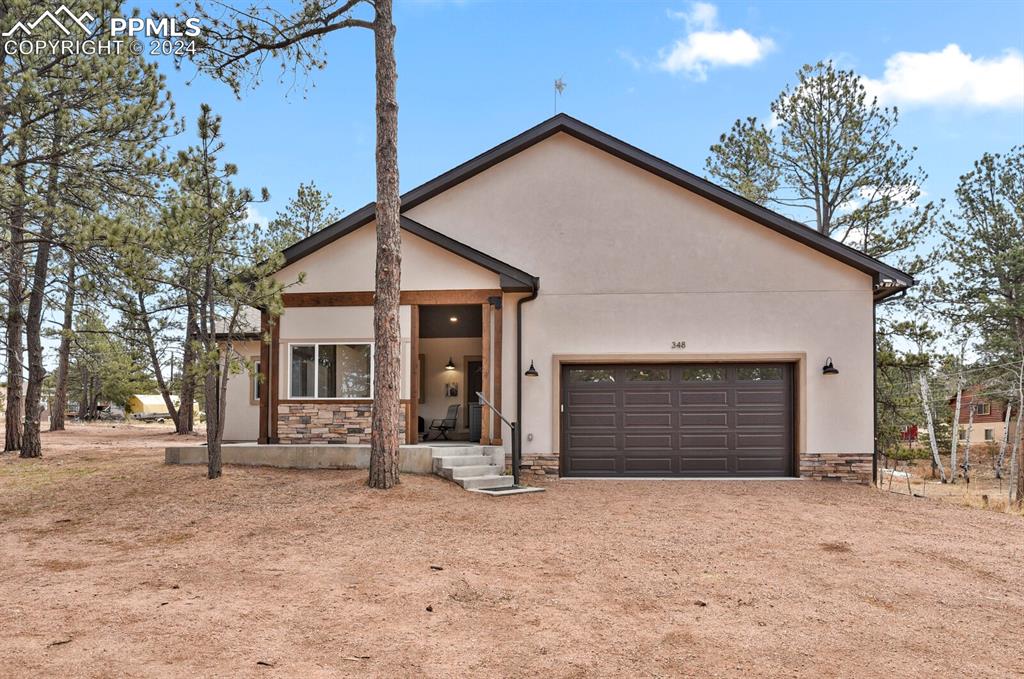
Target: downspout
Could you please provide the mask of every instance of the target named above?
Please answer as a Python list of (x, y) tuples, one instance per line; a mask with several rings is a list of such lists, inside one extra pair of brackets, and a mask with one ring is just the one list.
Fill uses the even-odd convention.
[(513, 432), (512, 443), (512, 460), (514, 483), (519, 486), (522, 447), (521, 443), (522, 429), (522, 412), (523, 362), (522, 353), (523, 321), (522, 308), (525, 303), (535, 300), (539, 294), (540, 281), (539, 277), (534, 277), (532, 281), (532, 291), (528, 296), (518, 299), (516, 309), (516, 366), (517, 392), (516, 415), (516, 427)]

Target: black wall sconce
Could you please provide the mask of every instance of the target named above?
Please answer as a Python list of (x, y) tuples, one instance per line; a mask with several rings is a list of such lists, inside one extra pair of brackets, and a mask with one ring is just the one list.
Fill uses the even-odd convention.
[(530, 367), (524, 372), (525, 376), (530, 377), (535, 377), (539, 376), (539, 372), (535, 369), (533, 361), (531, 359)]
[(831, 357), (827, 357), (825, 364), (822, 369), (822, 375), (835, 375), (839, 374), (838, 369), (834, 367)]
[(450, 357), (448, 362), (445, 366), (446, 371), (447, 370), (454, 370), (455, 366), (451, 357)]

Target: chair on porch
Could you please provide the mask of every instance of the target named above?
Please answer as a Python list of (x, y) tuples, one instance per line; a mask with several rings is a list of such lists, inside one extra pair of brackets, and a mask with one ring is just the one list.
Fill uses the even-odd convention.
[(447, 432), (456, 429), (458, 415), (460, 404), (449, 405), (445, 418), (434, 418), (424, 439), (429, 439), (430, 432), (437, 432), (434, 440), (448, 440)]

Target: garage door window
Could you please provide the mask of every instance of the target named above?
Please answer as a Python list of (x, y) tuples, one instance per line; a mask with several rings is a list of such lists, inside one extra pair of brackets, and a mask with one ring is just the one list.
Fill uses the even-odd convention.
[(626, 379), (630, 381), (655, 382), (665, 382), (670, 380), (670, 371), (666, 368), (631, 368), (626, 370)]
[(783, 378), (783, 371), (781, 367), (737, 367), (737, 379), (743, 381), (781, 381)]
[(682, 369), (682, 377), (683, 381), (692, 382), (715, 382), (724, 381), (726, 377), (726, 372), (724, 368), (712, 366), (695, 366)]
[(615, 382), (614, 371), (607, 369), (571, 369), (569, 372), (569, 381), (579, 383), (611, 383)]

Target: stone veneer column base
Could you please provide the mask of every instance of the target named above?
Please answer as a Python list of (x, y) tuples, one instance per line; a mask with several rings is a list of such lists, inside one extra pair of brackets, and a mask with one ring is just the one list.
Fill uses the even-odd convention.
[[(559, 455), (548, 453), (523, 453), (521, 461), (520, 470), (522, 475), (545, 476), (552, 476), (557, 477), (559, 473)], [(512, 461), (510, 453), (506, 453), (506, 459), (505, 463), (506, 471), (511, 472)]]
[(821, 480), (863, 484), (869, 486), (872, 482), (872, 453), (802, 453), (800, 461), (800, 477)]
[[(371, 403), (353, 403), (341, 401), (337, 403), (281, 403), (278, 408), (278, 441), (283, 444), (369, 444), (371, 440)], [(405, 417), (403, 412), (399, 425), (401, 442), (405, 441)]]

